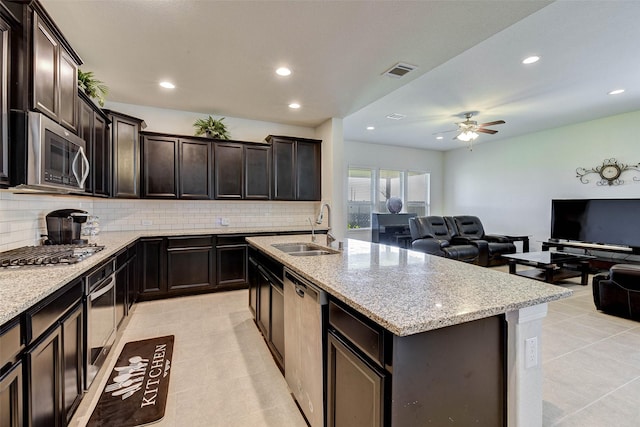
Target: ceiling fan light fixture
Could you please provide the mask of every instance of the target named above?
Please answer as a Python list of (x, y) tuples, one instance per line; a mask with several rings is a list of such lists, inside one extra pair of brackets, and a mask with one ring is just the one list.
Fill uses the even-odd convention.
[(478, 138), (479, 134), (471, 130), (470, 130), (462, 132), (456, 138), (464, 142), (468, 142), (473, 141)]

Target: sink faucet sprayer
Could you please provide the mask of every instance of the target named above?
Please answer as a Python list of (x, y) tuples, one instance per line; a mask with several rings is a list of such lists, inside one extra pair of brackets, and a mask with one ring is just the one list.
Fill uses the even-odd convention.
[(325, 203), (321, 205), (316, 221), (317, 224), (321, 224), (323, 220), (323, 216), (324, 208), (327, 207), (328, 221), (327, 225), (328, 229), (326, 236), (327, 240), (326, 245), (331, 247), (331, 243), (337, 239), (331, 234), (331, 211), (330, 207), (328, 203)]

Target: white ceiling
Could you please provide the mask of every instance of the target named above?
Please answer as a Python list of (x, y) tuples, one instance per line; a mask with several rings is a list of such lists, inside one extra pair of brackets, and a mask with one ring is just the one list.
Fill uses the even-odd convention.
[[(542, 1), (336, 1), (42, 0), (43, 4), (84, 61), (83, 70), (92, 71), (111, 88), (108, 100), (112, 101), (313, 127), (332, 117), (344, 118), (345, 139), (444, 150), (460, 147), (461, 142), (451, 141), (452, 132), (442, 141), (435, 140), (434, 132), (454, 129), (461, 112), (478, 111), (478, 122), (505, 120), (497, 135), (481, 135), (477, 142), (493, 140), (640, 109), (640, 25), (640, 1), (561, 1), (550, 4)], [(381, 74), (399, 61), (417, 65), (420, 69), (399, 80)], [(541, 55), (541, 61), (525, 68), (519, 61), (530, 54)], [(291, 67), (294, 74), (286, 79), (273, 73), (282, 64)], [(172, 91), (158, 87), (159, 81), (172, 80), (178, 87)], [(408, 116), (397, 122), (384, 117), (393, 112)], [(615, 97), (606, 94), (619, 86), (627, 91)], [(292, 111), (286, 106), (294, 100), (303, 108)], [(372, 124), (376, 131), (364, 130)]]

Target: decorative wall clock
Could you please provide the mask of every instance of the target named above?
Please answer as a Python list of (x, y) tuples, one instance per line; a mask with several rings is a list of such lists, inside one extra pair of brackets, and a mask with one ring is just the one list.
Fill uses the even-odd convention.
[[(614, 157), (609, 159), (605, 159), (601, 165), (588, 169), (580, 167), (576, 169), (576, 177), (584, 184), (591, 182), (584, 177), (589, 174), (595, 173), (600, 176), (600, 180), (595, 183), (600, 186), (607, 185), (621, 185), (625, 181), (619, 178), (623, 172), (631, 170), (640, 172), (640, 163), (632, 165), (629, 165), (618, 162)], [(640, 177), (634, 176), (633, 181), (640, 181)]]

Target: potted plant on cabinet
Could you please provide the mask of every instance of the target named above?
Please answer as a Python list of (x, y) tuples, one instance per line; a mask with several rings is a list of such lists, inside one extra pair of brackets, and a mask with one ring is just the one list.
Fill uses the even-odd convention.
[(95, 78), (94, 73), (90, 71), (84, 72), (78, 68), (78, 84), (79, 88), (83, 90), (87, 96), (97, 100), (100, 107), (104, 107), (105, 97), (108, 93), (108, 87), (101, 81)]
[(195, 136), (200, 136), (204, 135), (209, 138), (214, 138), (218, 139), (229, 140), (230, 136), (225, 124), (223, 123), (224, 117), (217, 120), (213, 118), (209, 115), (207, 119), (199, 119), (195, 121), (194, 126), (196, 130)]

